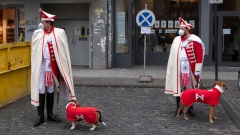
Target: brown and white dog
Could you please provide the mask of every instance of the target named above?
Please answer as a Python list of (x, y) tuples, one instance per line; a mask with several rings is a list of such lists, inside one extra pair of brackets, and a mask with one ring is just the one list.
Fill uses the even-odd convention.
[(179, 106), (178, 112), (176, 117), (179, 117), (179, 115), (183, 107), (184, 107), (183, 112), (185, 121), (186, 120), (188, 120), (186, 113), (188, 111), (189, 107), (193, 105), (196, 102), (200, 102), (211, 105), (210, 106), (210, 113), (209, 117), (210, 123), (212, 123), (214, 122), (213, 119), (218, 119), (214, 114), (214, 109), (219, 103), (219, 99), (221, 95), (224, 91), (226, 88), (227, 90), (226, 84), (222, 81), (217, 81), (213, 84), (213, 88), (209, 90), (208, 90), (191, 89), (183, 91), (181, 95), (181, 100)]
[(97, 127), (99, 122), (101, 122), (103, 125), (108, 126), (102, 121), (101, 117), (102, 118), (101, 112), (96, 108), (94, 107), (83, 107), (79, 105), (77, 100), (71, 100), (66, 106), (67, 116), (67, 120), (71, 122), (72, 122), (72, 127), (69, 129), (75, 129), (75, 122), (79, 122), (83, 120), (84, 120), (88, 123), (92, 125), (93, 126), (89, 129), (92, 131)]

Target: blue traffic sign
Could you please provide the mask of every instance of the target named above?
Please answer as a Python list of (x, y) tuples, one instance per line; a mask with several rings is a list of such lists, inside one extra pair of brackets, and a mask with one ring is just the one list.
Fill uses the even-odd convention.
[(155, 16), (152, 11), (145, 9), (143, 10), (142, 10), (138, 13), (136, 17), (136, 21), (138, 25), (138, 26), (143, 27), (149, 27), (154, 25), (155, 21)]

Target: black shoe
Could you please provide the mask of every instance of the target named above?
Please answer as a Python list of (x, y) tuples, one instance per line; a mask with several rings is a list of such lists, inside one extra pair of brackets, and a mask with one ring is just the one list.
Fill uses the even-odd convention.
[(42, 124), (43, 122), (44, 124), (44, 115), (38, 115), (38, 116), (35, 123), (34, 122), (33, 126), (36, 127)]
[(47, 120), (55, 122), (60, 122), (62, 121), (51, 113), (48, 113), (47, 116)]
[(191, 106), (188, 110), (188, 114), (192, 117), (196, 117), (196, 115), (193, 109), (193, 106)]

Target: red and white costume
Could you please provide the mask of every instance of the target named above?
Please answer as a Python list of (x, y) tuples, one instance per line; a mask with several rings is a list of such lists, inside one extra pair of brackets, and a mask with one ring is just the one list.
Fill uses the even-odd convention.
[[(39, 93), (42, 94), (41, 89), (44, 89), (46, 85), (51, 89), (49, 93), (55, 90), (59, 91), (60, 98), (63, 98), (69, 100), (71, 99), (76, 100), (74, 89), (72, 73), (71, 64), (68, 46), (67, 37), (63, 29), (56, 28), (52, 26), (52, 28), (49, 32), (42, 29), (35, 30), (32, 37), (31, 67), (31, 103), (35, 106), (39, 106)], [(52, 15), (40, 10), (41, 16), (41, 21), (53, 21), (56, 16)], [(64, 81), (59, 81), (59, 76), (61, 75)]]
[(181, 100), (183, 104), (183, 105), (187, 106), (191, 106), (192, 105), (196, 102), (200, 102), (211, 105), (212, 106), (217, 106), (219, 104), (219, 100), (220, 96), (224, 91), (222, 88), (217, 85), (212, 89), (208, 90), (205, 90), (191, 89), (183, 91), (181, 96)]
[[(197, 71), (201, 72), (203, 63), (204, 56), (204, 52), (205, 48), (203, 43), (199, 37), (193, 34), (191, 34), (184, 38), (180, 36), (175, 37), (171, 46), (168, 62), (166, 76), (165, 93), (168, 94), (173, 94), (173, 96), (180, 96), (182, 86), (186, 86), (187, 90), (188, 89), (196, 87), (194, 85), (197, 81), (195, 75), (194, 77), (195, 71)], [(187, 23), (182, 19), (183, 20), (180, 20), (181, 24), (184, 23), (184, 26), (188, 27), (192, 26), (191, 25)]]
[(97, 118), (96, 111), (100, 111), (97, 108), (93, 107), (76, 107), (76, 104), (72, 102), (71, 102), (66, 105), (67, 116), (67, 120), (72, 122), (73, 121), (80, 121), (84, 120), (88, 123), (90, 124), (94, 124), (97, 120)]

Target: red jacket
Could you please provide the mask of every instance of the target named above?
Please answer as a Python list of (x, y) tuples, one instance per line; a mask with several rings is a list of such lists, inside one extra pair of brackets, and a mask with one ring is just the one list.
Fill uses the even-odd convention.
[(196, 102), (202, 102), (206, 104), (208, 104), (212, 106), (215, 106), (219, 104), (219, 99), (222, 92), (223, 94), (223, 92), (222, 88), (216, 85), (213, 89), (209, 90), (203, 90), (191, 89), (183, 91), (182, 95), (181, 96), (181, 100), (183, 104), (183, 105), (187, 106), (191, 106), (192, 105)]
[[(184, 48), (187, 55), (188, 59), (191, 69), (192, 73), (194, 74), (195, 71), (201, 71), (202, 67), (202, 65), (204, 57), (204, 49), (203, 45), (200, 44), (200, 41), (197, 41), (194, 36), (190, 35), (189, 37), (185, 39), (181, 37), (181, 42), (182, 40), (183, 44), (187, 44)], [(185, 40), (187, 40), (187, 43), (185, 43)]]
[(66, 107), (67, 115), (67, 120), (70, 121), (80, 121), (84, 119), (87, 123), (92, 124), (96, 123), (97, 117), (95, 112), (99, 110), (98, 109), (94, 107), (76, 107), (76, 106), (73, 102), (69, 102), (71, 103), (68, 103)]

